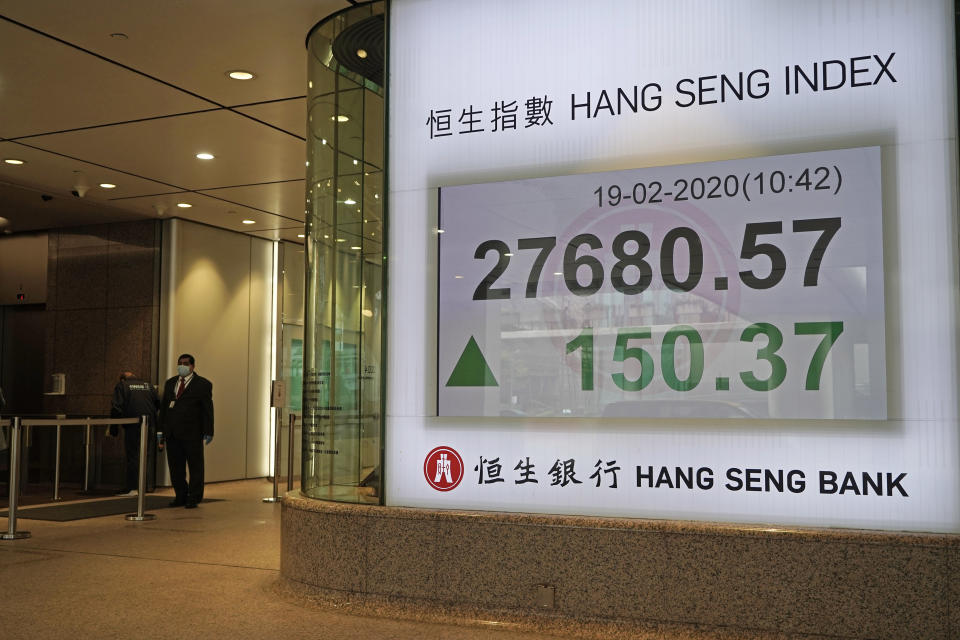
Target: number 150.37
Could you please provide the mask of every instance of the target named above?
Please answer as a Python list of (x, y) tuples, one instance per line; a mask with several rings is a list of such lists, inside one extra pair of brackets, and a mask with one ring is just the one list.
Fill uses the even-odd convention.
[[(695, 328), (687, 325), (679, 325), (671, 328), (664, 335), (660, 350), (660, 367), (664, 381), (668, 387), (676, 391), (690, 391), (698, 386), (704, 374), (704, 350), (701, 336)], [(769, 375), (764, 378), (751, 370), (738, 372), (740, 378), (746, 387), (755, 391), (770, 391), (779, 387), (786, 378), (788, 366), (785, 360), (777, 353), (783, 344), (783, 334), (775, 325), (761, 322), (748, 325), (741, 334), (740, 341), (750, 343), (766, 337), (766, 344), (757, 348), (756, 359), (768, 362)], [(652, 382), (656, 371), (653, 357), (643, 346), (631, 346), (629, 342), (651, 339), (652, 332), (650, 326), (618, 330), (613, 362), (637, 361), (640, 366), (640, 376), (631, 380), (622, 372), (611, 374), (614, 385), (625, 391), (641, 391)], [(818, 335), (822, 337), (808, 364), (804, 389), (819, 390), (823, 367), (832, 346), (843, 331), (843, 322), (796, 322), (794, 326), (794, 336)], [(588, 391), (594, 390), (594, 336), (592, 328), (585, 328), (582, 333), (566, 344), (566, 353), (581, 352), (581, 390)], [(676, 361), (677, 341), (682, 338), (687, 341), (689, 350), (689, 368), (685, 378), (681, 378), (677, 370)]]

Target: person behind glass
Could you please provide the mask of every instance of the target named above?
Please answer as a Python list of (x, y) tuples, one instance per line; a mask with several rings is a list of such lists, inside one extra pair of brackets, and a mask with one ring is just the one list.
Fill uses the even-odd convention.
[[(152, 384), (139, 379), (134, 373), (127, 371), (122, 373), (114, 389), (111, 407), (111, 418), (139, 418), (144, 415), (148, 416), (148, 433), (154, 432), (157, 412), (157, 394)], [(139, 466), (141, 426), (138, 420), (137, 424), (124, 425), (124, 443), (126, 466), (124, 487), (118, 495), (136, 495), (139, 487)], [(150, 477), (148, 464), (148, 486)]]
[[(194, 509), (202, 499), (204, 484), (204, 458), (203, 447), (212, 441), (214, 432), (214, 412), (212, 400), (212, 383), (194, 372), (195, 360), (191, 354), (183, 354), (178, 359), (178, 375), (166, 381), (160, 406), (160, 429), (157, 434), (158, 443), (166, 448), (168, 467), (176, 496), (169, 506), (183, 506)], [(186, 478), (186, 469), (189, 468), (189, 485)]]

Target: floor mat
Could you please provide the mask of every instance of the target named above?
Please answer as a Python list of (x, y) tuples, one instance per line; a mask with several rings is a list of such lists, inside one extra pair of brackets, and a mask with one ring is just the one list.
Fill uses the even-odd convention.
[[(136, 513), (137, 507), (137, 497), (123, 497), (85, 502), (75, 502), (35, 507), (17, 508), (17, 519), (31, 519), (63, 522), (98, 517)], [(154, 496), (148, 495), (145, 499), (145, 512), (167, 508), (173, 496)], [(211, 499), (205, 498), (200, 505), (200, 509), (205, 503), (223, 501), (223, 499)], [(2, 510), (0, 517), (7, 517), (7, 510)]]

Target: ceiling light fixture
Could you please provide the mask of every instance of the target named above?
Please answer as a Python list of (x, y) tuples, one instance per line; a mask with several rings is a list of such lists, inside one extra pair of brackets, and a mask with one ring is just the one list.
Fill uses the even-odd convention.
[(231, 71), (228, 71), (227, 74), (231, 79), (240, 80), (250, 80), (255, 78), (255, 76), (252, 72), (241, 70), (235, 70)]
[(19, 159), (11, 158), (8, 158), (3, 160), (6, 164), (15, 165), (21, 165), (25, 164), (25, 161)]
[(116, 185), (111, 183), (101, 183), (98, 185), (102, 188), (107, 189), (112, 189), (116, 188)]
[(256, 221), (247, 219), (242, 221), (243, 224), (255, 224), (255, 222)]
[(192, 204), (186, 203), (177, 203), (177, 207), (182, 208), (191, 208), (192, 206)]
[(366, 50), (361, 48), (356, 51), (357, 58), (358, 57), (362, 59), (363, 59), (367, 58), (368, 54)]
[(110, 37), (117, 40), (126, 40), (128, 39), (128, 35), (124, 33), (120, 32), (110, 33)]
[(362, 247), (358, 246), (351, 246), (351, 249), (354, 250), (361, 250)]
[(216, 157), (212, 154), (207, 152), (196, 153), (196, 157), (197, 159), (206, 160), (211, 160), (215, 158)]
[(297, 237), (300, 238), (305, 238), (305, 234), (298, 234)]
[(339, 123), (345, 123), (349, 121), (350, 120), (349, 116), (344, 115), (340, 114), (342, 115), (338, 115), (331, 117), (331, 120), (334, 120)]
[(356, 203), (356, 201), (351, 198), (346, 198), (348, 199), (344, 200), (344, 204), (351, 205), (357, 204)]

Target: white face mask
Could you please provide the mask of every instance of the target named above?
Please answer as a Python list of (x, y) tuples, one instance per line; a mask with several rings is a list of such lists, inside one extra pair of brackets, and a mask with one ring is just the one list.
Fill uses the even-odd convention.
[(187, 365), (178, 365), (177, 370), (179, 376), (186, 378), (190, 373), (190, 367)]

